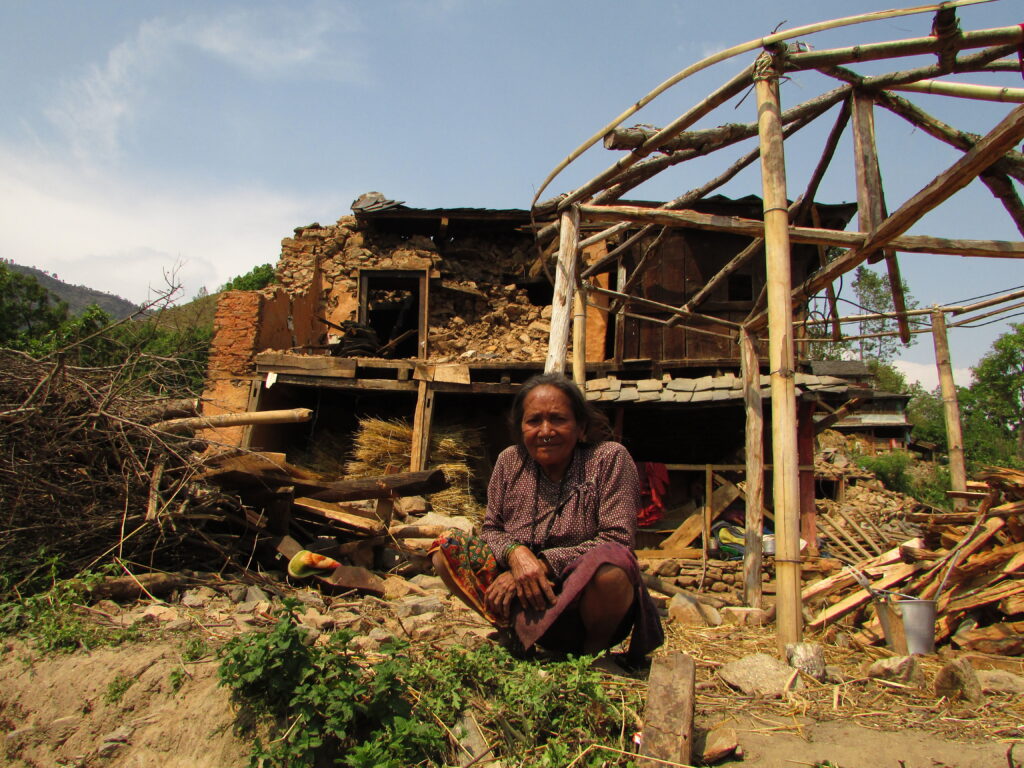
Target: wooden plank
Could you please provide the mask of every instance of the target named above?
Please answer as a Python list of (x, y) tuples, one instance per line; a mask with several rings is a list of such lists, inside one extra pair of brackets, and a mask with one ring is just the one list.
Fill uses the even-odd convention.
[(300, 496), (293, 501), (294, 506), (340, 524), (345, 528), (362, 533), (369, 536), (380, 535), (386, 532), (387, 528), (381, 521), (375, 521), (347, 512), (337, 504)]
[(322, 355), (301, 355), (288, 353), (264, 352), (256, 355), (254, 359), (258, 372), (266, 372), (270, 371), (294, 373), (307, 373), (312, 375), (348, 378), (352, 378), (356, 375), (357, 365), (355, 360), (348, 358), (339, 358)]
[(429, 458), (429, 445), (433, 415), (434, 391), (431, 382), (422, 379), (418, 384), (418, 392), (413, 421), (413, 432), (411, 442), (410, 471), (421, 471), (425, 469)]
[[(864, 589), (859, 589), (837, 603), (824, 609), (808, 624), (809, 628), (817, 629), (844, 616), (866, 604), (871, 598), (870, 594)], [(886, 590), (898, 585), (920, 570), (921, 566), (917, 564), (907, 564), (899, 563), (888, 567), (881, 577), (871, 585), (876, 590)]]
[[(659, 549), (666, 550), (687, 547), (700, 535), (704, 525), (705, 516), (702, 511), (698, 511), (682, 523), (677, 530), (661, 543)], [(734, 484), (728, 483), (723, 485), (713, 491), (711, 503), (711, 520), (715, 519), (721, 512), (739, 496), (739, 490)]]
[(664, 761), (678, 765), (690, 765), (693, 744), (693, 722), (695, 698), (695, 664), (692, 658), (681, 652), (672, 652), (654, 657), (648, 683), (648, 691), (643, 717), (641, 754), (657, 760), (637, 760), (640, 768), (662, 768)]
[(448, 487), (448, 483), (441, 469), (420, 471), (365, 478), (357, 478), (320, 484), (314, 488), (315, 492), (305, 495), (320, 501), (346, 501), (415, 495), (438, 492)]
[(702, 549), (698, 548), (678, 546), (666, 549), (641, 549), (635, 550), (635, 554), (638, 559), (656, 559), (660, 560), (669, 558), (688, 559), (700, 560), (702, 553)]

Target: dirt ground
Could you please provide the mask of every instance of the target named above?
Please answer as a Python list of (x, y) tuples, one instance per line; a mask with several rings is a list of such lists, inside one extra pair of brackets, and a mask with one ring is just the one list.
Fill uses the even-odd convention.
[[(264, 605), (229, 598), (217, 590), (202, 588), (186, 592), (186, 604), (123, 606), (127, 619), (149, 613), (144, 641), (91, 651), (40, 656), (22, 641), (7, 641), (0, 649), (0, 765), (39, 768), (133, 767), (231, 768), (247, 765), (250, 742), (236, 735), (237, 715), (226, 690), (217, 686), (215, 657), (210, 652), (193, 661), (182, 656), (189, 638), (198, 638), (211, 649), (231, 635), (257, 625), (269, 626)], [(829, 764), (843, 768), (986, 768), (1008, 765), (1007, 748), (1024, 739), (1024, 696), (993, 693), (977, 704), (939, 700), (928, 690), (877, 682), (862, 674), (872, 656), (826, 644), (826, 658), (838, 680), (820, 684), (808, 679), (778, 700), (755, 699), (729, 688), (715, 671), (724, 663), (755, 652), (770, 652), (775, 642), (771, 628), (743, 627), (685, 628), (669, 627), (667, 649), (687, 651), (697, 662), (696, 725), (700, 733), (721, 725), (735, 727), (744, 757), (721, 765), (775, 768)], [(416, 642), (455, 637), (481, 642), (486, 633), (474, 615), (451, 604), (434, 589), (424, 589), (404, 599), (440, 598), (444, 611), (395, 623), (385, 601), (373, 598), (334, 600), (308, 596), (310, 624), (327, 617), (369, 633), (370, 629), (404, 631)], [(930, 680), (945, 660), (937, 656), (921, 662)], [(1015, 660), (995, 660), (993, 666), (1020, 667)], [(643, 686), (642, 673), (627, 683)], [(1013, 764), (1024, 759), (1021, 745)]]

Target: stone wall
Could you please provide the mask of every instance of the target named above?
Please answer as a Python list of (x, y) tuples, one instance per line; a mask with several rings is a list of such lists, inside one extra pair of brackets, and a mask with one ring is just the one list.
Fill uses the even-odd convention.
[(431, 360), (441, 362), (456, 359), (526, 361), (544, 360), (551, 306), (532, 302), (528, 291), (510, 280), (527, 280), (529, 266), (535, 259), (532, 237), (518, 234), (470, 235), (443, 244), (443, 256), (432, 239), (422, 235), (406, 236), (362, 230), (354, 217), (344, 217), (332, 226), (315, 225), (296, 229), (293, 237), (284, 239), (277, 274), (284, 290), (293, 295), (307, 291), (319, 277), (323, 317), (336, 325), (357, 319), (359, 269), (431, 271), (428, 353)]

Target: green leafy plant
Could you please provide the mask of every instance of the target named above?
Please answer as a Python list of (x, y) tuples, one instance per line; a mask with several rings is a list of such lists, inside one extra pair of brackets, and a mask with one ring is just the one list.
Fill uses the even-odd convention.
[(13, 578), (0, 575), (0, 595), (5, 602), (0, 602), (0, 635), (18, 635), (28, 638), (36, 649), (43, 652), (72, 651), (81, 648), (86, 649), (107, 645), (116, 645), (140, 638), (138, 627), (108, 627), (89, 620), (83, 615), (88, 612), (83, 606), (93, 585), (105, 576), (106, 570), (84, 573), (73, 579), (57, 579), (61, 564), (59, 558), (40, 552), (38, 556), (40, 562), (30, 575), (14, 583)]
[(104, 696), (104, 701), (110, 705), (114, 705), (120, 702), (124, 694), (132, 685), (136, 681), (133, 677), (117, 674), (108, 684)]
[[(330, 755), (336, 764), (356, 768), (443, 765), (448, 753), (448, 735), (464, 712), (471, 709), (481, 726), (497, 734), (496, 756), (514, 756), (518, 765), (564, 766), (589, 743), (608, 743), (624, 749), (623, 707), (640, 708), (639, 691), (613, 701), (603, 687), (589, 657), (541, 665), (514, 659), (503, 649), (488, 645), (475, 649), (416, 650), (398, 643), (385, 646), (371, 664), (350, 646), (352, 632), (336, 631), (327, 645), (309, 645), (305, 631), (294, 622), (296, 603), (286, 601), (286, 610), (271, 632), (246, 634), (227, 643), (221, 651), (220, 682), (231, 689), (235, 701), (256, 713), (272, 739), (255, 739), (251, 766), (314, 766)], [(591, 762), (581, 758), (577, 765), (617, 764), (594, 749)]]
[(187, 671), (182, 665), (173, 669), (169, 674), (168, 680), (173, 692), (178, 692), (189, 675)]

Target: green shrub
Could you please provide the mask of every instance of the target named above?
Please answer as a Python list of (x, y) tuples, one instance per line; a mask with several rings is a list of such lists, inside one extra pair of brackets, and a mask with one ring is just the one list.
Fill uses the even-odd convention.
[[(350, 647), (352, 632), (334, 632), (328, 645), (309, 645), (305, 631), (294, 623), (295, 602), (286, 603), (286, 611), (271, 632), (240, 635), (221, 650), (220, 683), (232, 689), (234, 699), (259, 714), (274, 738), (266, 742), (256, 739), (251, 766), (314, 766), (329, 758), (349, 768), (381, 768), (444, 764), (448, 751), (448, 729), (454, 729), (461, 713), (471, 709), (481, 726), (499, 734), (494, 756), (513, 757), (517, 765), (564, 766), (591, 743), (606, 743), (625, 750), (630, 733), (622, 728), (625, 708), (640, 711), (640, 692), (618, 691), (615, 701), (606, 693), (589, 657), (542, 665), (516, 660), (502, 649), (488, 644), (476, 650), (426, 648), (421, 655), (398, 643), (382, 648), (383, 658), (369, 663)], [(625, 760), (593, 749), (577, 766), (626, 765)]]

